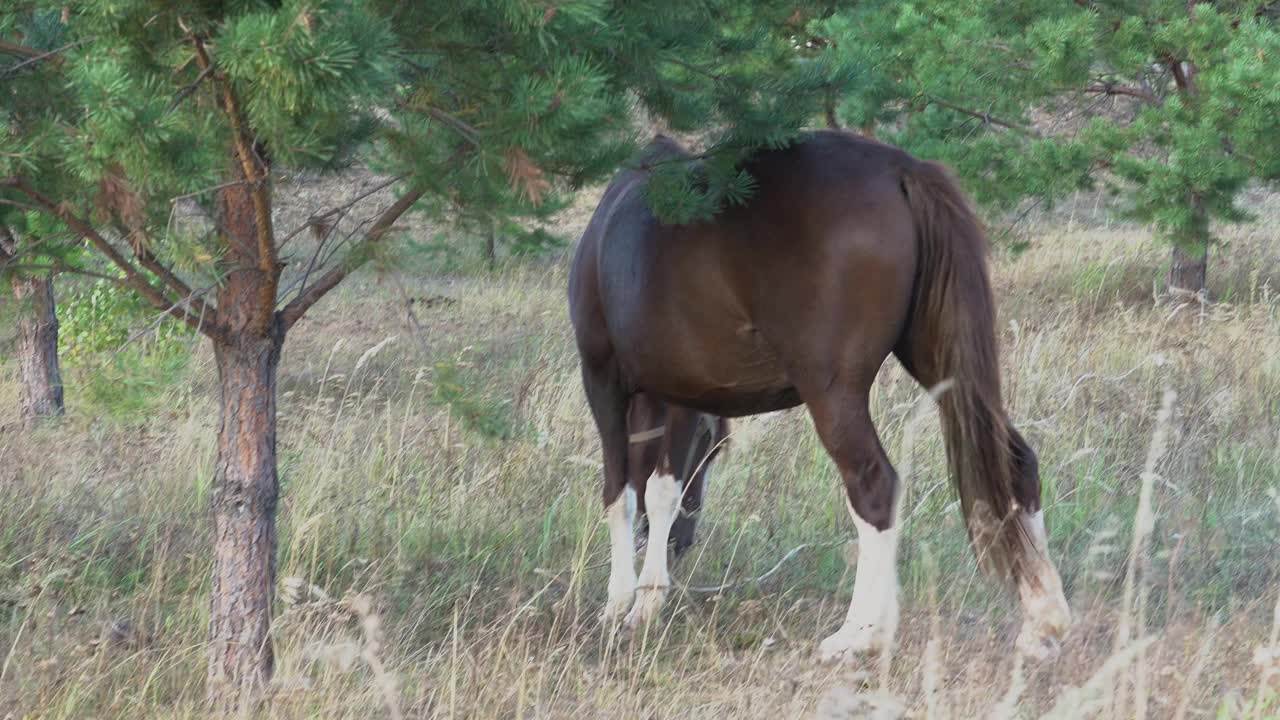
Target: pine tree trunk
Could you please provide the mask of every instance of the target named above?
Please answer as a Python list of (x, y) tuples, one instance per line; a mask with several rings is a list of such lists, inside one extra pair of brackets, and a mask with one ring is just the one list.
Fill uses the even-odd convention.
[(12, 279), (13, 292), (19, 304), (18, 329), (18, 355), (21, 389), (21, 417), (26, 425), (32, 425), (43, 419), (64, 415), (64, 397), (57, 352), (58, 330), (52, 279), (48, 278), (16, 275)]
[[(10, 278), (13, 294), (17, 302), (18, 355), (21, 389), (21, 407), (20, 416), (25, 426), (31, 426), (43, 419), (63, 415), (65, 410), (62, 384), (57, 354), (58, 328), (52, 278), (13, 273)], [(19, 256), (18, 240), (8, 226), (0, 224), (0, 263), (10, 262)]]
[(1208, 254), (1207, 247), (1189, 250), (1175, 244), (1172, 250), (1172, 260), (1168, 276), (1168, 284), (1171, 290), (1175, 289), (1196, 293), (1203, 291), (1206, 287), (1207, 261)]
[[(211, 588), (208, 697), (216, 708), (245, 710), (262, 694), (271, 678), (274, 658), (270, 634), (277, 540), (275, 517), (279, 489), (276, 463), (277, 401), (276, 377), (285, 334), (273, 309), (276, 301), (272, 278), (261, 270), (259, 225), (261, 214), (255, 207), (254, 187), (246, 181), (218, 192), (218, 221), (224, 237), (228, 272), (217, 293), (217, 321), (227, 334), (214, 345), (220, 385), (220, 420), (213, 483), (214, 558)], [(264, 308), (269, 320), (264, 334), (260, 326)]]
[(209, 694), (216, 704), (238, 707), (267, 686), (274, 665), (269, 630), (275, 582), (276, 527), (275, 516), (278, 494), (276, 459), (276, 381), (282, 338), (241, 338), (239, 342), (214, 347), (220, 382), (220, 423), (214, 479), (213, 513), (215, 537), (210, 624)]
[(1188, 200), (1193, 217), (1192, 229), (1188, 238), (1173, 245), (1170, 269), (1168, 276), (1168, 287), (1171, 292), (1176, 290), (1199, 294), (1206, 289), (1207, 261), (1210, 238), (1208, 215), (1201, 196), (1193, 191)]

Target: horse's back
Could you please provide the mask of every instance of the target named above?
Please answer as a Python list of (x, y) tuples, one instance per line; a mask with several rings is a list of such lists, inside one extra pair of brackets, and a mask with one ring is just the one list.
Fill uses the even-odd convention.
[(624, 171), (606, 193), (583, 238), (573, 275), (590, 285), (590, 302), (578, 301), (579, 343), (597, 344), (603, 339), (632, 384), (670, 400), (724, 415), (746, 414), (796, 405), (801, 401), (791, 377), (799, 365), (830, 357), (835, 325), (841, 335), (887, 355), (906, 315), (915, 260), (914, 231), (899, 180), (901, 165), (915, 160), (893, 148), (845, 134), (815, 133), (796, 145), (757, 154), (746, 166), (757, 185), (747, 204), (729, 207), (709, 221), (669, 226), (656, 220), (645, 201), (643, 172)]

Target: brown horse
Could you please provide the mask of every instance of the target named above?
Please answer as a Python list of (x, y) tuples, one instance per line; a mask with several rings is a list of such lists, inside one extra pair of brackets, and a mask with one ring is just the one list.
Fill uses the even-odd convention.
[(694, 162), (672, 139), (656, 137), (634, 167), (622, 170), (605, 192), (579, 244), (570, 274), (569, 297), (586, 395), (601, 438), (604, 463), (604, 503), (613, 547), (606, 620), (632, 606), (625, 622), (632, 628), (657, 616), (669, 584), (665, 548), (681, 495), (676, 479), (659, 467), (642, 492), (649, 517), (649, 539), (639, 580), (635, 574), (627, 503), (620, 498), (628, 478), (628, 411), (638, 392), (674, 406), (730, 418), (804, 405), (843, 479), (860, 544), (852, 600), (846, 621), (819, 646), (822, 659), (884, 649), (892, 643), (898, 619), (896, 563), (898, 478), (878, 439), (868, 408), (869, 388), (890, 352), (914, 378), (937, 394), (949, 463), (971, 539), (982, 566), (1018, 588), (1025, 614), (1017, 647), (1037, 657), (1053, 653), (1070, 620), (1059, 577), (1047, 555), (1036, 455), (1007, 419), (1001, 395), (994, 301), (988, 272), (986, 239), (963, 194), (942, 167), (875, 141), (840, 132), (815, 132), (784, 148), (759, 151), (742, 165), (756, 183), (748, 203), (727, 207), (711, 220), (679, 225), (660, 223), (645, 201), (646, 170), (656, 162)]
[(631, 399), (628, 417), (629, 438), (628, 483), (641, 522), (637, 537), (637, 551), (647, 545), (648, 521), (644, 500), (648, 478), (655, 474), (675, 477), (681, 489), (681, 507), (671, 526), (669, 543), (676, 557), (682, 555), (694, 542), (697, 516), (701, 508), (706, 479), (710, 465), (728, 441), (728, 420), (682, 407), (670, 405), (643, 393), (638, 393)]

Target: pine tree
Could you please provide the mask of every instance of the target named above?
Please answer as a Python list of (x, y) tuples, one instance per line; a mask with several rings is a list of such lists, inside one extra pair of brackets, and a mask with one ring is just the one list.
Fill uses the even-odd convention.
[[(1050, 2), (1046, 0), (988, 3), (929, 1), (912, 3), (868, 2), (813, 22), (809, 30), (828, 41), (829, 64), (852, 69), (851, 80), (840, 85), (838, 114), (848, 124), (874, 128), (886, 140), (953, 166), (979, 201), (1001, 208), (1031, 196), (1051, 201), (1067, 192), (1101, 184), (1121, 198), (1129, 216), (1149, 223), (1172, 250), (1168, 281), (1170, 287), (1199, 293), (1205, 289), (1207, 255), (1212, 244), (1211, 220), (1242, 221), (1249, 216), (1235, 201), (1248, 182), (1280, 180), (1280, 160), (1271, 147), (1280, 128), (1280, 7), (1273, 3), (1158, 0), (1151, 2)], [(1127, 112), (1100, 113), (1084, 126), (1063, 133), (1054, 122), (1032, 124), (1033, 110), (1061, 119), (1118, 103), (1127, 104)]]
[[(7, 285), (11, 294), (13, 311), (5, 314), (5, 321), (12, 319), (17, 328), (16, 355), (18, 362), (20, 389), (20, 419), (29, 427), (42, 419), (63, 415), (65, 407), (58, 353), (58, 327), (53, 287), (53, 268), (43, 267), (40, 261), (40, 238), (33, 236), (20, 208), (0, 202), (0, 277), (0, 285)], [(22, 34), (26, 44), (0, 43), (0, 58), (13, 58), (15, 65), (0, 71), (0, 114), (12, 130), (21, 131), (35, 106), (43, 106), (47, 101), (32, 103), (29, 98), (40, 94), (47, 78), (37, 68), (43, 54), (55, 49), (60, 42), (62, 26), (56, 13), (12, 14), (0, 19), (0, 37), (15, 33)]]
[[(444, 222), (493, 224), (554, 211), (566, 193), (604, 178), (635, 151), (639, 137), (632, 120), (638, 109), (663, 118), (676, 130), (706, 131), (711, 138), (698, 167), (663, 167), (649, 197), (666, 216), (677, 219), (704, 214), (749, 195), (751, 180), (735, 170), (735, 160), (756, 146), (784, 143), (814, 114), (831, 81), (813, 65), (795, 62), (792, 3), (570, 1), (551, 4), (504, 0), (446, 3), (407, 3), (389, 0), (255, 0), (231, 1), (88, 0), (71, 5), (32, 0), (8, 5), (0, 16), (4, 54), (17, 59), (0, 72), (27, 85), (4, 96), (9, 125), (0, 136), (0, 207), (40, 244), (36, 265), (63, 272), (118, 273), (118, 284), (211, 340), (219, 376), (221, 410), (213, 482), (214, 537), (208, 688), (217, 703), (237, 703), (269, 680), (272, 664), (270, 625), (276, 542), (276, 377), (285, 338), (310, 309), (396, 235), (396, 222), (412, 210)], [(360, 157), (391, 178), (397, 196), (337, 260), (287, 255), (289, 230), (272, 227), (272, 177), (279, 168), (341, 169)], [(212, 222), (206, 234), (177, 228), (168, 220), (176, 197), (198, 202)], [(58, 13), (60, 41), (35, 47), (18, 25), (34, 13)]]

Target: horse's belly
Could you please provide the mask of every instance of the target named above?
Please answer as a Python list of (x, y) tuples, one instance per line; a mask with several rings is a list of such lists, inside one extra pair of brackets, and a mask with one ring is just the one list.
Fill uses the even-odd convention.
[(792, 407), (800, 402), (795, 390), (776, 356), (753, 329), (746, 328), (731, 334), (710, 331), (688, 333), (678, 339), (668, 336), (666, 340), (647, 343), (633, 355), (631, 378), (637, 388), (684, 406), (726, 417), (749, 415)]
[[(795, 388), (790, 386), (753, 391), (744, 391), (740, 389), (711, 390), (696, 398), (684, 400), (682, 404), (699, 411), (723, 417), (740, 417), (782, 410), (797, 406), (802, 402)], [(682, 402), (671, 398), (671, 402)]]

